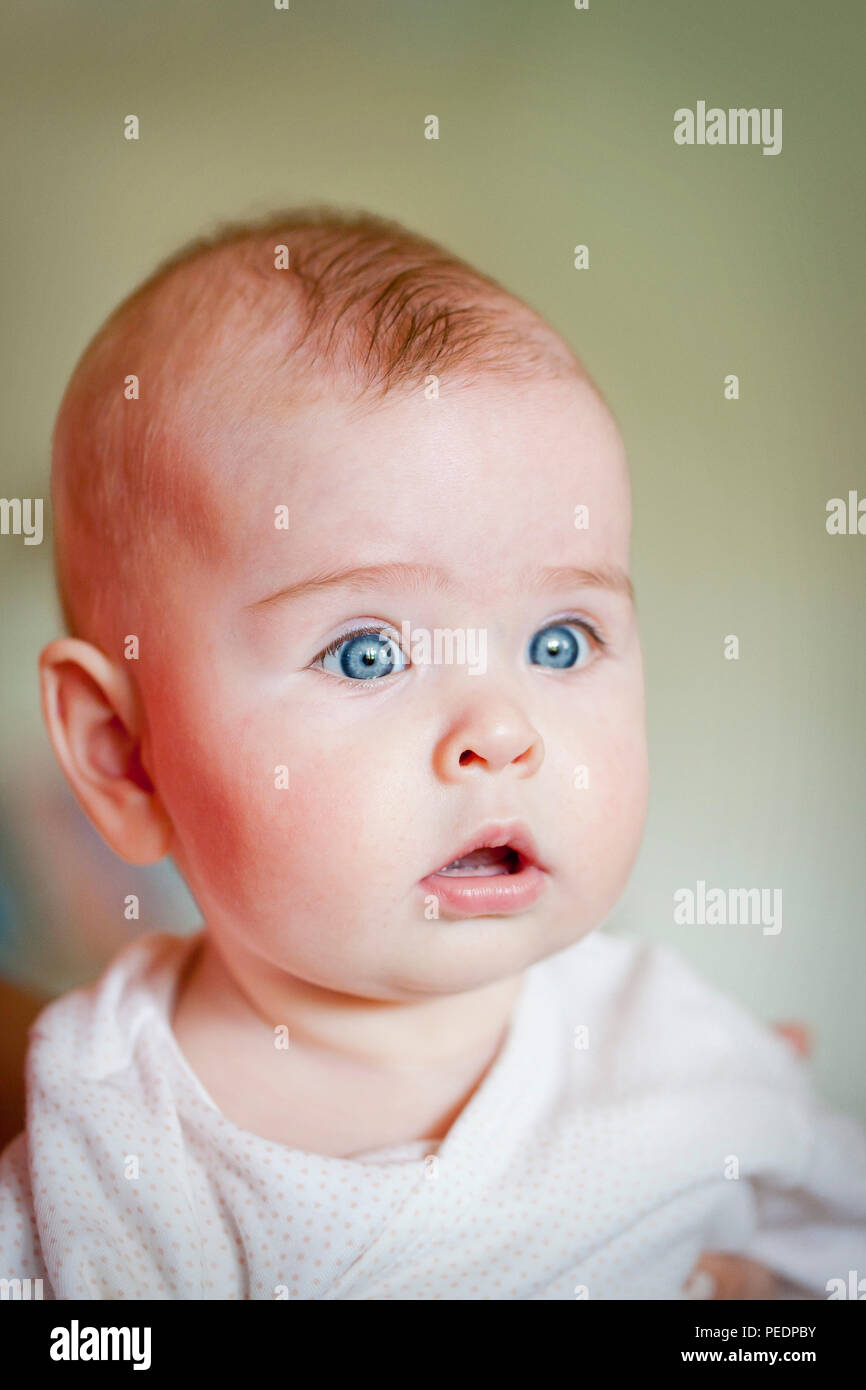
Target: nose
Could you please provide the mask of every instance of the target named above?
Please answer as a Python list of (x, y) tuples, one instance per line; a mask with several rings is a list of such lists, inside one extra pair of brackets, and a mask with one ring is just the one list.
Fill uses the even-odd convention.
[(445, 781), (461, 781), (485, 772), (496, 773), (513, 769), (513, 776), (524, 778), (533, 775), (544, 759), (544, 744), (540, 735), (520, 708), (514, 703), (504, 701), (475, 707), (456, 719), (435, 750), (434, 765), (437, 775)]

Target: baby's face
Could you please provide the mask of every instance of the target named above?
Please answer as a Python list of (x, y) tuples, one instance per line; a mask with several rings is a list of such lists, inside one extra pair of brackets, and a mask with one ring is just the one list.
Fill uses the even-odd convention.
[[(582, 937), (605, 917), (621, 893), (637, 852), (646, 812), (647, 770), (641, 655), (628, 587), (630, 500), (623, 448), (615, 425), (587, 385), (541, 381), (527, 386), (492, 379), (426, 399), (422, 391), (395, 395), (360, 417), (332, 398), (289, 418), (258, 414), (240, 450), (227, 401), (225, 429), (197, 464), (219, 479), (212, 520), (221, 557), (215, 565), (169, 554), (154, 587), (153, 628), (143, 633), (140, 680), (147, 716), (144, 759), (174, 826), (173, 853), (214, 935), (277, 969), (343, 993), (390, 1000), (461, 991), (507, 977)], [(459, 906), (467, 878), (429, 878), (493, 821), (528, 826), (544, 869), (527, 874), (532, 893), (508, 907), (500, 898), (508, 876), (472, 876), (497, 897)], [(275, 508), (288, 507), (288, 530), (275, 526)]]

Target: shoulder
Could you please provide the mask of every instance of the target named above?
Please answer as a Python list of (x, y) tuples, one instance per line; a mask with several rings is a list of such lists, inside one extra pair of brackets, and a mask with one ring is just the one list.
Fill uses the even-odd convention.
[[(175, 1189), (174, 1205), (184, 1210), (186, 1223), (192, 1228), (190, 1197), (181, 1186), (184, 1147), (160, 1041), (173, 994), (198, 939), (149, 932), (126, 945), (92, 984), (67, 992), (45, 1008), (31, 1025), (26, 1065), (27, 1127), (11, 1156), (3, 1155), (0, 1179), (20, 1221), (26, 1218), (45, 1260), (55, 1297), (124, 1297), (134, 1288), (138, 1297), (187, 1296), (188, 1270), (163, 1266), (158, 1219), (167, 1201), (166, 1187)], [(129, 1193), (135, 1190), (139, 1212), (149, 1212), (150, 1224), (129, 1225)], [(150, 1164), (148, 1185), (138, 1180)], [(53, 1236), (58, 1227), (65, 1233), (60, 1244)]]
[(610, 1079), (629, 1084), (693, 1083), (711, 1079), (736, 1081), (747, 1076), (751, 1083), (781, 1086), (806, 1098), (810, 1089), (808, 1065), (796, 1056), (789, 1044), (741, 1003), (710, 981), (681, 954), (667, 945), (598, 931), (545, 962), (545, 988), (552, 993), (554, 1007), (569, 1012), (575, 1027), (583, 1022), (587, 1030), (587, 1044)]
[[(100, 1079), (129, 1064), (138, 1034), (157, 1014), (165, 1016), (187, 961), (200, 940), (201, 932), (185, 938), (162, 932), (148, 932), (128, 943), (112, 960), (93, 983), (69, 991), (50, 1003), (37, 1015), (28, 1032), (27, 1075), (28, 1093), (32, 1085), (44, 1084), (50, 1075), (55, 1078)], [(28, 1113), (32, 1102), (28, 1094)]]
[[(35, 1216), (28, 1164), (26, 1132), (22, 1132), (4, 1148), (0, 1156), (0, 1279), (24, 1281), (40, 1280), (47, 1285), (47, 1272), (42, 1256)], [(46, 1296), (44, 1291), (35, 1297)]]

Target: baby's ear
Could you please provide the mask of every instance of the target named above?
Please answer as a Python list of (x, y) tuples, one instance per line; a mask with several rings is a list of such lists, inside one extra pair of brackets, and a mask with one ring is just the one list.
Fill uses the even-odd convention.
[(55, 754), (80, 805), (110, 847), (127, 862), (143, 864), (156, 862), (169, 852), (173, 827), (141, 760), (142, 721), (136, 692), (128, 671), (110, 660), (96, 647), (77, 638), (62, 638), (50, 643), (40, 654), (39, 667), (43, 714)]

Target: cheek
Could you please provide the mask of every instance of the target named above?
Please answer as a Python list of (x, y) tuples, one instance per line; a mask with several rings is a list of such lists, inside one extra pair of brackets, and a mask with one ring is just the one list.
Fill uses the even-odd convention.
[[(296, 740), (290, 752), (290, 786), (282, 801), (271, 796), (268, 825), (280, 841), (283, 876), (288, 866), (293, 882), (301, 892), (306, 884), (312, 892), (326, 888), (329, 897), (362, 896), (366, 902), (379, 899), (398, 883), (407, 845), (411, 843), (410, 827), (419, 802), (418, 765), (408, 740), (401, 737), (393, 723), (391, 729), (338, 729), (328, 734), (322, 729), (306, 739)], [(287, 835), (298, 848), (287, 867), (284, 849)]]
[(199, 713), (194, 715), (176, 706), (162, 725), (152, 728), (158, 791), (172, 821), (179, 850), (178, 857), (198, 898), (205, 886), (210, 895), (238, 902), (243, 896), (243, 886), (249, 865), (249, 847), (257, 824), (266, 838), (280, 813), (274, 774), (261, 763), (254, 746), (240, 727), (229, 728)]
[(587, 869), (594, 864), (621, 879), (627, 876), (636, 856), (645, 826), (649, 789), (648, 755), (643, 708), (638, 692), (630, 692), (623, 698), (606, 700), (597, 720), (589, 721), (584, 735), (579, 739), (582, 762), (588, 770), (589, 784), (585, 790), (572, 793), (578, 800), (576, 815), (577, 850)]
[(283, 911), (290, 891), (293, 911), (300, 916), (327, 896), (342, 918), (361, 901), (371, 905), (389, 891), (390, 880), (398, 877), (399, 852), (417, 796), (417, 785), (410, 796), (412, 760), (394, 735), (358, 737), (357, 728), (333, 728), (305, 720), (300, 711), (206, 719), (175, 708), (164, 722), (165, 735), (158, 753), (159, 789), (174, 823), (190, 885), (200, 902), (203, 895), (225, 908), (266, 916), (270, 908)]

